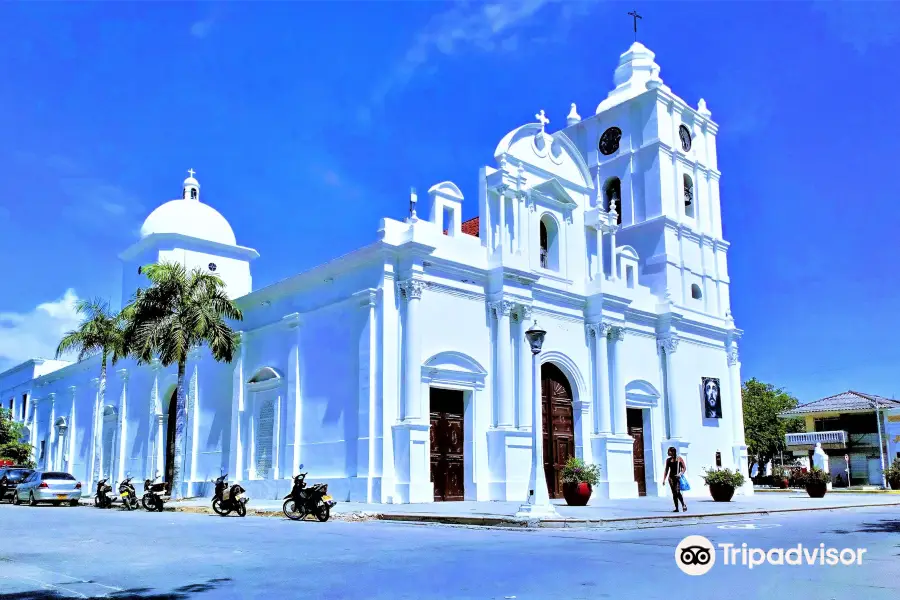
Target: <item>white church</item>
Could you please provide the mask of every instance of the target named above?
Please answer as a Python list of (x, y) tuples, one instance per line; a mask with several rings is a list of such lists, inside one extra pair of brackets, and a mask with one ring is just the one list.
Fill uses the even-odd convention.
[[(719, 465), (746, 471), (737, 329), (730, 313), (730, 283), (720, 207), (715, 124), (702, 98), (694, 109), (664, 85), (652, 51), (636, 42), (618, 60), (612, 92), (583, 120), (573, 103), (563, 128), (552, 128), (544, 113), (501, 137), (490, 164), (479, 169), (477, 195), (466, 198), (454, 182), (437, 182), (420, 201), (413, 192), (408, 220), (383, 219), (372, 242), (356, 251), (261, 289), (252, 288), (252, 264), (259, 253), (239, 244), (227, 219), (204, 201), (192, 172), (179, 199), (160, 205), (144, 222), (139, 239), (122, 253), (124, 299), (147, 282), (140, 267), (165, 259), (216, 272), (244, 313), (239, 354), (231, 364), (215, 363), (203, 348), (189, 360), (184, 495), (212, 495), (211, 481), (224, 472), (247, 488), (250, 497), (275, 498), (287, 493), (301, 462), (312, 480), (327, 483), (336, 500), (387, 503), (475, 500), (522, 501), (526, 498), (531, 459), (532, 364), (524, 332), (536, 321), (547, 333), (540, 359), (545, 472), (551, 497), (562, 497), (561, 468), (571, 455), (601, 466), (595, 499), (667, 495), (662, 472), (666, 450), (673, 446), (686, 458), (693, 495), (706, 495), (701, 471)], [(0, 402), (24, 422), (40, 467), (71, 472), (91, 495), (97, 475), (117, 481), (129, 476), (173, 478), (176, 367), (138, 366), (130, 359), (110, 368), (104, 405), (98, 401), (99, 358), (78, 363), (33, 359), (0, 374)], [(479, 217), (462, 223), (463, 204), (477, 203)]]

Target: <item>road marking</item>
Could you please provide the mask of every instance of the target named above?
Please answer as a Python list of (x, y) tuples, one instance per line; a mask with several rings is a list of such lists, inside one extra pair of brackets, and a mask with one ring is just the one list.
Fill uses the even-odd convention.
[(740, 524), (719, 525), (718, 529), (735, 530), (750, 530), (774, 528), (780, 527), (780, 524), (746, 523)]

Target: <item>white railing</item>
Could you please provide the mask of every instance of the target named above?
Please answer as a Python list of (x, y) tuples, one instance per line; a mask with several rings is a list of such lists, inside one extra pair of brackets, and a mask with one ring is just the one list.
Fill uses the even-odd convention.
[(789, 433), (785, 436), (787, 446), (815, 445), (816, 443), (829, 444), (839, 444), (846, 445), (848, 437), (846, 431), (825, 431), (823, 432)]

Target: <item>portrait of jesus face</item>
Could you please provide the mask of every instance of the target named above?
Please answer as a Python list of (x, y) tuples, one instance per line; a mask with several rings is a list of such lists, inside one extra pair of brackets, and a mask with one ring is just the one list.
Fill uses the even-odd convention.
[(710, 406), (715, 406), (718, 401), (719, 392), (718, 387), (715, 381), (706, 381), (705, 390), (705, 394), (707, 402)]

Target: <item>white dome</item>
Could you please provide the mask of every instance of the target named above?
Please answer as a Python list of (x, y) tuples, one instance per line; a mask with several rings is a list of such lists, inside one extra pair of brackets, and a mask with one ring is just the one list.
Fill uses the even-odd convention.
[(220, 213), (210, 206), (195, 200), (189, 200), (179, 199), (170, 201), (160, 206), (151, 213), (144, 222), (140, 231), (141, 239), (153, 234), (174, 233), (228, 245), (237, 245), (235, 235), (229, 223)]

